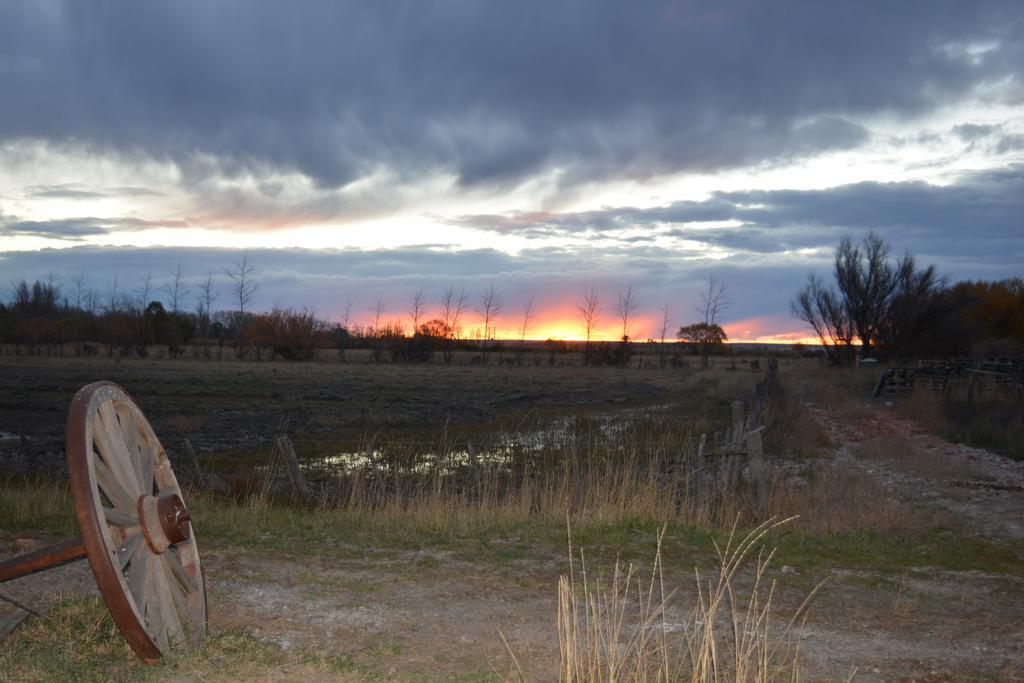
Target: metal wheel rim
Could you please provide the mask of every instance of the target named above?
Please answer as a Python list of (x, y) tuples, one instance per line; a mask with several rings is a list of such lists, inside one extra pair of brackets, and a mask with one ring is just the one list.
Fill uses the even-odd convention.
[(194, 532), (188, 521), (188, 538), (174, 543), (161, 552), (149, 542), (139, 497), (159, 492), (183, 496), (166, 455), (143, 413), (125, 389), (111, 382), (98, 382), (82, 388), (72, 400), (67, 424), (66, 447), (70, 487), (82, 538), (97, 585), (113, 619), (137, 656), (151, 664), (169, 651), (184, 645), (198, 646), (206, 632), (207, 613), (205, 582)]

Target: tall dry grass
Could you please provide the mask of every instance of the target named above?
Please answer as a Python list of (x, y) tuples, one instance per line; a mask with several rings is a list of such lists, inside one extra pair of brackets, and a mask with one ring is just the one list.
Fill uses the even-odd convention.
[[(706, 528), (726, 526), (737, 517), (739, 497), (713, 475), (714, 461), (697, 460), (695, 428), (669, 415), (640, 417), (612, 427), (581, 417), (551, 445), (544, 448), (508, 446), (500, 459), (480, 457), (472, 460), (455, 447), (389, 456), (376, 450), (369, 440), (358, 466), (328, 469), (316, 474), (318, 491), (313, 497), (317, 507), (370, 517), (382, 524), (397, 523), (440, 529), (465, 529), (484, 524), (516, 524), (526, 522), (559, 522), (566, 515), (599, 523), (633, 519), (676, 521)], [(263, 479), (254, 481), (241, 506), (252, 509), (270, 506), (288, 496), (268, 484), (282, 465), (272, 459)]]
[[(322, 472), (315, 508), (343, 513), (370, 526), (456, 533), (527, 524), (560, 525), (567, 511), (573, 521), (610, 524), (631, 520), (672, 523), (709, 531), (727, 529), (736, 522), (749, 529), (765, 518), (799, 516), (793, 527), (812, 532), (919, 530), (933, 524), (892, 499), (877, 479), (829, 460), (807, 465), (800, 476), (770, 469), (768, 484), (760, 492), (742, 480), (737, 486), (720, 476), (718, 459), (696, 457), (697, 430), (670, 415), (641, 416), (609, 430), (592, 420), (580, 419), (549, 448), (506, 452), (503, 460), (467, 462), (464, 452), (434, 448), (430, 452), (389, 457), (379, 452), (365, 465)], [(263, 479), (243, 501), (239, 509), (252, 510), (274, 507), (280, 499)], [(797, 441), (808, 449), (820, 447), (821, 433), (807, 428)], [(812, 420), (805, 412), (790, 413), (799, 421)], [(373, 452), (373, 441), (367, 441), (366, 452)]]
[(900, 412), (927, 430), (952, 440), (990, 449), (1017, 460), (1024, 460), (1024, 392), (1010, 388), (1000, 389), (975, 387), (973, 391), (967, 383), (960, 383), (944, 395), (922, 390), (914, 392), (899, 404)]
[(799, 477), (776, 477), (767, 487), (759, 510), (764, 517), (797, 517), (791, 526), (800, 530), (818, 534), (865, 532), (884, 534), (912, 534), (948, 526), (950, 521), (943, 512), (897, 500), (887, 491), (882, 481), (853, 466), (830, 461), (816, 464)]
[[(674, 622), (677, 591), (666, 589), (661, 547), (664, 531), (660, 533), (650, 574), (616, 561), (610, 577), (594, 576), (588, 570), (583, 549), (574, 549), (569, 529), (569, 573), (560, 578), (558, 586), (557, 628), (559, 643), (559, 680), (571, 683), (596, 682), (692, 681), (697, 682), (737, 681), (747, 683), (800, 679), (799, 641), (794, 637), (803, 623), (816, 586), (789, 618), (780, 620), (771, 610), (776, 585), (765, 576), (773, 553), (754, 550), (769, 532), (787, 521), (770, 520), (738, 538), (734, 528), (723, 547), (716, 545), (718, 564), (717, 574), (705, 580), (696, 572), (694, 606), (681, 623)], [(522, 667), (506, 642), (516, 672), (525, 680)], [(752, 563), (753, 574), (740, 578), (744, 568)]]

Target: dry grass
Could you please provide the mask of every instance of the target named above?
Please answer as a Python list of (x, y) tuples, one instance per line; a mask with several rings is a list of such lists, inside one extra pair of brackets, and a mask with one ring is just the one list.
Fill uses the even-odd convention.
[[(570, 682), (611, 681), (728, 681), (753, 682), (799, 679), (799, 651), (793, 642), (794, 626), (801, 624), (814, 590), (787, 621), (780, 623), (771, 611), (775, 585), (765, 577), (773, 553), (753, 554), (755, 546), (781, 522), (768, 521), (739, 539), (733, 530), (723, 547), (717, 546), (718, 574), (705, 582), (697, 572), (695, 606), (683, 623), (670, 623), (675, 591), (666, 591), (661, 546), (664, 531), (660, 534), (650, 574), (616, 561), (610, 578), (590, 575), (583, 550), (576, 552), (569, 537), (569, 573), (559, 579), (557, 623), (560, 656), (559, 680)], [(753, 560), (754, 567), (748, 591), (738, 587), (738, 573)], [(509, 648), (517, 672), (525, 679), (522, 669)]]
[(929, 478), (946, 479), (961, 479), (973, 477), (975, 470), (965, 459), (955, 457), (941, 449), (933, 451), (921, 448), (911, 439), (905, 436), (893, 435), (885, 435), (868, 439), (858, 446), (856, 456), (861, 459), (888, 463), (898, 470)]
[(935, 433), (943, 433), (951, 426), (945, 416), (942, 396), (932, 391), (914, 391), (899, 404), (899, 411), (903, 416), (912, 420), (925, 430)]
[(765, 410), (764, 420), (766, 428), (764, 439), (767, 452), (776, 455), (785, 455), (806, 458), (814, 458), (827, 456), (832, 445), (827, 430), (817, 421), (808, 415), (806, 409), (799, 399), (789, 393), (777, 393), (768, 403)]
[(763, 509), (765, 515), (798, 518), (792, 526), (816, 534), (839, 534), (857, 532), (867, 532), (891, 535), (911, 535), (947, 527), (949, 522), (941, 513), (904, 503), (892, 498), (878, 479), (859, 470), (833, 462), (816, 466), (809, 470), (805, 477), (777, 480), (768, 487)]
[(31, 480), (26, 482), (8, 482), (0, 485), (0, 529), (11, 532), (30, 530), (56, 536), (63, 536), (77, 533), (77, 524), (66, 485), (53, 483), (47, 480)]
[(952, 440), (990, 449), (1019, 460), (1024, 459), (1024, 393), (1012, 390), (983, 390), (978, 388), (970, 395), (968, 386), (958, 385), (945, 396), (928, 391), (915, 391), (900, 403), (900, 412), (917, 423), (926, 430)]
[(818, 405), (826, 406), (836, 409), (846, 408), (851, 402), (856, 403), (860, 400), (871, 395), (871, 391), (881, 370), (876, 368), (851, 368), (830, 366), (821, 361), (801, 359), (788, 362), (780, 368), (780, 378), (785, 385)]
[[(310, 505), (325, 510), (336, 510), (373, 520), (381, 528), (393, 525), (436, 531), (470, 532), (483, 526), (513, 526), (523, 524), (559, 524), (568, 510), (573, 518), (595, 523), (613, 523), (630, 519), (663, 520), (709, 529), (730, 525), (748, 499), (707, 474), (712, 463), (697, 460), (695, 428), (669, 414), (639, 417), (610, 429), (596, 420), (581, 418), (549, 448), (506, 452), (500, 461), (469, 463), (462, 452), (450, 450), (386, 457), (376, 453), (373, 464), (328, 470), (321, 477), (320, 488)], [(241, 507), (252, 509), (264, 508), (279, 500), (265, 480), (254, 482)], [(749, 520), (754, 510), (741, 515)], [(371, 441), (365, 451), (374, 450)]]
[[(604, 436), (578, 437), (548, 461), (560, 464), (534, 469), (527, 463), (512, 469), (497, 466), (449, 470), (441, 466), (422, 472), (392, 469), (375, 476), (360, 469), (336, 475), (330, 494), (298, 508), (272, 496), (259, 479), (248, 496), (231, 505), (213, 494), (191, 491), (187, 497), (200, 515), (206, 510), (216, 510), (204, 518), (204, 528), (218, 536), (249, 538), (260, 524), (290, 523), (286, 509), (294, 509), (295, 524), (310, 525), (357, 527), (392, 536), (427, 534), (437, 537), (481, 533), (487, 530), (561, 526), (568, 512), (574, 524), (613, 525), (642, 520), (714, 532), (730, 528), (735, 521), (748, 528), (769, 517), (801, 516), (794, 527), (815, 533), (919, 531), (935, 524), (919, 511), (893, 500), (876, 479), (828, 461), (810, 468), (804, 476), (774, 476), (759, 497), (751, 486), (729, 487), (693, 455), (693, 437), (667, 417), (664, 422), (642, 420), (627, 430)], [(63, 487), (49, 483), (28, 487), (6, 486), (0, 499), (0, 517), (7, 532), (22, 529), (44, 530), (55, 536), (75, 533), (71, 502)], [(297, 535), (320, 533), (315, 529), (293, 531)]]

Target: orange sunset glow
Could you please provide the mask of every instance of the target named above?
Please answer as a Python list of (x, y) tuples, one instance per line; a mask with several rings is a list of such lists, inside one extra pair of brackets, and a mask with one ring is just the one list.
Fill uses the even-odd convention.
[[(751, 317), (733, 321), (726, 320), (722, 325), (728, 336), (728, 343), (791, 344), (817, 344), (821, 341), (808, 330), (801, 330), (785, 315)], [(537, 341), (549, 339), (567, 341), (586, 341), (585, 330), (577, 306), (563, 304), (542, 308), (536, 303), (526, 330), (525, 339)], [(660, 312), (638, 312), (629, 322), (629, 336), (634, 341), (643, 342), (649, 339), (658, 341), (661, 335), (662, 318)], [(492, 337), (503, 340), (518, 340), (523, 338), (523, 312), (521, 306), (518, 315), (504, 311), (493, 324), (494, 330)], [(591, 341), (607, 342), (620, 340), (622, 336), (622, 324), (611, 311), (601, 314), (591, 335)], [(483, 322), (479, 312), (469, 311), (460, 321), (462, 339), (476, 339), (483, 337)], [(690, 316), (683, 324), (671, 317), (665, 335), (665, 342), (677, 341), (676, 334), (682, 325), (696, 322), (696, 316)], [(383, 317), (390, 324), (409, 328), (411, 324), (408, 315), (395, 313)], [(432, 307), (426, 310), (422, 320), (440, 319), (442, 315), (440, 308)], [(373, 326), (373, 316), (359, 316), (358, 325)]]

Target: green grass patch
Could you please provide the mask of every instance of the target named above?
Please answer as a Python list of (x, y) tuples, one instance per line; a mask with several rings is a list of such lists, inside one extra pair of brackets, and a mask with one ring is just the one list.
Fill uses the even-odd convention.
[(71, 538), (78, 536), (79, 532), (70, 497), (66, 487), (50, 483), (9, 483), (0, 483), (0, 532), (31, 532), (36, 534)]
[(114, 624), (103, 602), (97, 597), (79, 597), (64, 600), (42, 617), (30, 620), (0, 645), (0, 681), (93, 681), (240, 680), (255, 674), (263, 676), (277, 669), (283, 679), (288, 672), (303, 679), (302, 671), (355, 674), (359, 678), (372, 677), (370, 671), (359, 666), (350, 657), (323, 652), (308, 648), (286, 651), (275, 644), (261, 640), (244, 630), (235, 629), (210, 632), (199, 651), (183, 651), (164, 658), (157, 665), (145, 666), (135, 656)]
[[(457, 560), (499, 567), (536, 559), (564, 558), (567, 538), (565, 520), (538, 516), (496, 519), (482, 513), (477, 517), (406, 519), (397, 513), (350, 512), (338, 509), (305, 509), (279, 504), (254, 505), (200, 495), (192, 498), (191, 505), (201, 547), (236, 547), (284, 558), (339, 559), (371, 559), (405, 552), (427, 550), (451, 552)], [(911, 568), (933, 567), (958, 571), (975, 570), (993, 573), (1024, 573), (1024, 560), (1016, 550), (984, 539), (968, 536), (958, 529), (927, 529), (911, 534), (867, 532), (815, 533), (785, 526), (762, 541), (765, 546), (775, 547), (780, 562), (808, 570), (837, 568), (899, 573)], [(0, 532), (66, 536), (77, 535), (69, 498), (61, 488), (52, 486), (9, 486), (0, 497)], [(572, 520), (572, 542), (594, 558), (646, 562), (653, 556), (663, 521), (638, 517), (608, 520), (589, 520), (585, 518)], [(669, 523), (661, 549), (665, 562), (687, 566), (702, 565), (713, 559), (716, 543), (723, 549), (729, 538), (728, 529), (702, 529), (678, 523)], [(414, 561), (424, 568), (441, 567), (445, 559), (426, 555)], [(748, 530), (737, 529), (737, 538)]]
[(950, 531), (933, 530), (910, 536), (890, 535), (867, 532), (824, 534), (810, 534), (797, 531), (787, 531), (767, 542), (776, 547), (779, 560), (795, 567), (808, 570), (818, 570), (836, 568), (873, 571), (889, 574), (898, 574), (911, 569), (930, 568), (958, 571), (974, 570), (992, 573), (1018, 574), (1024, 570), (1024, 560), (1012, 549), (983, 539), (962, 536)]

